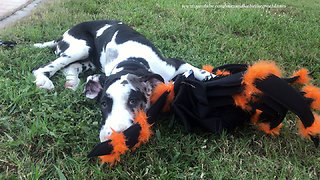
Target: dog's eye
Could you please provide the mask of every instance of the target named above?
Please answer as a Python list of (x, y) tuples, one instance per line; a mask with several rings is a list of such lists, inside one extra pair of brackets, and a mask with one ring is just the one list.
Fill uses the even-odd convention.
[(107, 107), (107, 103), (106, 102), (102, 102), (101, 104), (102, 108), (106, 108)]
[(134, 99), (130, 99), (129, 101), (129, 105), (133, 106), (138, 102)]

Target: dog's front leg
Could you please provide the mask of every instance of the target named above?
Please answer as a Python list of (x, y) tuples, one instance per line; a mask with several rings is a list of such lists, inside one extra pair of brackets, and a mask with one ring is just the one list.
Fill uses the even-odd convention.
[(204, 81), (209, 80), (215, 77), (216, 75), (213, 74), (209, 72), (195, 67), (187, 63), (185, 63), (180, 66), (175, 74), (176, 75), (192, 71), (194, 74), (195, 78), (201, 81)]
[(78, 76), (79, 76), (79, 74), (88, 70), (95, 69), (95, 66), (89, 61), (84, 61), (82, 62), (78, 62), (71, 64), (65, 68), (63, 70), (65, 77), (66, 75), (66, 80), (65, 87), (71, 89), (75, 91), (77, 88), (79, 84), (80, 80)]
[(46, 65), (34, 70), (32, 72), (36, 79), (35, 82), (38, 87), (48, 89), (53, 89), (54, 87), (54, 86), (52, 82), (49, 78), (54, 75), (57, 71), (69, 64), (70, 64), (71, 58), (69, 57), (60, 57)]

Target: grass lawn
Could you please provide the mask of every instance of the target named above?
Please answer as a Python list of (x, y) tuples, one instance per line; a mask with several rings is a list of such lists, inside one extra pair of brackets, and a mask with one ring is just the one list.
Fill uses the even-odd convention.
[(250, 126), (240, 127), (234, 132), (220, 137), (204, 132), (193, 134), (185, 134), (182, 125), (169, 115), (153, 127), (155, 132), (150, 142), (121, 157), (121, 162), (111, 168), (108, 164), (99, 164), (98, 158), (87, 159), (86, 155), (98, 142), (98, 121), (101, 117), (99, 107), (94, 101), (85, 98), (82, 93), (84, 85), (83, 81), (76, 92), (64, 89), (64, 77), (60, 72), (52, 78), (56, 88), (51, 91), (40, 90), (35, 86), (31, 70), (54, 59), (55, 55), (48, 49), (36, 49), (28, 44), (56, 39), (71, 26), (84, 21), (102, 19), (118, 19), (138, 30), (154, 43), (165, 57), (178, 57), (199, 67), (203, 64), (210, 64), (217, 66), (229, 63), (250, 63), (260, 59), (276, 61), (287, 75), (301, 67), (305, 67), (314, 72), (314, 76), (318, 78), (312, 82), (319, 86), (320, 50), (320, 5), (317, 0), (301, 0), (296, 2), (289, 0), (248, 0), (240, 2), (235, 0), (216, 1), (210, 5), (233, 4), (286, 5), (286, 8), (272, 9), (255, 8), (251, 9), (195, 8), (183, 8), (182, 5), (199, 5), (210, 4), (206, 1), (167, 1), (127, 0), (123, 1), (85, 0), (48, 0), (29, 17), (11, 27), (0, 31), (0, 39), (17, 41), (23, 44), (12, 49), (0, 48), (0, 179), (109, 179), (113, 178), (126, 179), (273, 179), (320, 179), (320, 154), (311, 141), (300, 138), (297, 134), (297, 117), (291, 114), (286, 117), (284, 126), (279, 136), (272, 137), (261, 132)]

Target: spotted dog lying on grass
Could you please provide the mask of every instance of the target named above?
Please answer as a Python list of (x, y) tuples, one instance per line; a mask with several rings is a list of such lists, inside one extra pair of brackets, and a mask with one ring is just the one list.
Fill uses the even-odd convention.
[(120, 132), (130, 127), (133, 123), (135, 113), (138, 109), (147, 110), (151, 104), (149, 99), (152, 88), (160, 82), (167, 82), (179, 74), (192, 70), (198, 80), (209, 80), (215, 76), (213, 74), (195, 67), (178, 59), (171, 58), (165, 59), (150, 41), (140, 34), (120, 21), (110, 20), (101, 20), (97, 21), (85, 22), (77, 25), (66, 31), (60, 39), (48, 42), (35, 44), (34, 46), (42, 48), (47, 47), (56, 48), (57, 59), (43, 66), (33, 70), (36, 85), (40, 88), (53, 89), (54, 85), (49, 78), (55, 74), (58, 70), (63, 70), (67, 80), (65, 86), (74, 90), (78, 87), (79, 81), (78, 75), (87, 70), (96, 68), (104, 73), (87, 77), (85, 92), (86, 97), (93, 99), (97, 99), (101, 105), (102, 115), (102, 120), (100, 134), (100, 142), (106, 141), (113, 131)]

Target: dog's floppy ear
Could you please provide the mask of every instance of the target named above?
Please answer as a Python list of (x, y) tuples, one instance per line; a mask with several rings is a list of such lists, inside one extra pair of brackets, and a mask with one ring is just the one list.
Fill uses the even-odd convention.
[(148, 92), (152, 90), (157, 84), (163, 82), (163, 80), (161, 76), (156, 74), (145, 75), (142, 77), (136, 75), (130, 74), (128, 76), (128, 81), (136, 88), (142, 91), (146, 91)]
[(101, 91), (103, 88), (104, 83), (106, 79), (106, 76), (103, 74), (94, 74), (96, 75), (88, 76), (86, 84), (84, 91), (85, 96), (90, 99), (95, 99), (100, 96)]
[(164, 80), (160, 75), (156, 74), (150, 74), (146, 75), (143, 77), (142, 78), (143, 81), (148, 81), (151, 85), (153, 88), (158, 84), (162, 82), (164, 82)]

